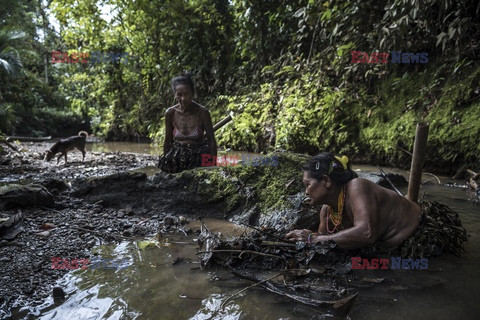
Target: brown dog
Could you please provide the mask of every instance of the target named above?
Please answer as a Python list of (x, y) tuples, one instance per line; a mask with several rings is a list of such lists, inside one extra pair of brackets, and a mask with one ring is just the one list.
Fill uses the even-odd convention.
[(81, 161), (83, 162), (86, 153), (85, 148), (85, 144), (87, 136), (88, 138), (88, 133), (84, 131), (80, 131), (77, 136), (73, 136), (68, 138), (62, 139), (55, 143), (46, 153), (45, 157), (45, 161), (50, 161), (57, 153), (61, 153), (57, 159), (57, 165), (62, 155), (65, 157), (65, 163), (67, 163), (67, 152), (76, 148), (81, 151), (83, 156)]

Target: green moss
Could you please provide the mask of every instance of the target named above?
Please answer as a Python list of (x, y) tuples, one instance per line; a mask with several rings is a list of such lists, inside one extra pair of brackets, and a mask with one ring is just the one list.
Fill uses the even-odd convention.
[(289, 153), (275, 153), (279, 158), (279, 166), (258, 167), (264, 172), (259, 173), (255, 187), (258, 194), (259, 203), (263, 212), (276, 208), (282, 208), (290, 205), (288, 198), (289, 195), (294, 195), (303, 189), (303, 173), (301, 168), (303, 164), (308, 158), (307, 156)]
[(269, 166), (240, 165), (228, 167), (214, 167), (206, 169), (198, 169), (182, 172), (181, 178), (196, 183), (189, 183), (191, 190), (208, 199), (212, 203), (224, 201), (226, 205), (225, 212), (229, 213), (237, 209), (244, 211), (257, 204), (263, 213), (267, 213), (274, 208), (285, 207), (289, 205), (288, 196), (296, 194), (303, 188), (301, 167), (308, 157), (303, 155), (280, 152), (267, 154), (265, 157), (278, 157), (278, 166)]
[(361, 131), (359, 141), (369, 153), (370, 162), (383, 161), (392, 165), (409, 164), (411, 157), (400, 149), (413, 150), (414, 139), (416, 124), (420, 121), (426, 121), (430, 123), (426, 167), (436, 171), (448, 173), (463, 163), (472, 164), (478, 153), (478, 148), (477, 138), (480, 132), (480, 127), (477, 120), (480, 115), (480, 101), (478, 101), (478, 83), (480, 76), (480, 68), (478, 67), (464, 71), (462, 75), (450, 76), (447, 82), (445, 78), (453, 73), (455, 66), (442, 65), (442, 66), (433, 65), (422, 73), (413, 73), (406, 74), (401, 78), (389, 77), (379, 87), (379, 99), (372, 99), (377, 102), (371, 107), (371, 117), (360, 119)]
[(227, 205), (226, 212), (230, 212), (241, 204), (241, 203), (247, 201), (241, 189), (241, 185), (238, 180), (238, 179), (230, 175), (224, 168), (218, 167), (214, 168), (190, 170), (182, 172), (181, 178), (197, 182), (190, 184), (190, 189), (192, 189), (211, 203), (215, 203), (225, 201)]

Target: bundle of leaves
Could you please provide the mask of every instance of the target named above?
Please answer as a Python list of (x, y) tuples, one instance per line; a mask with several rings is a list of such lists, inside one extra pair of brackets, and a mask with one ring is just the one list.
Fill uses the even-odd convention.
[(446, 205), (436, 202), (427, 202), (425, 201), (421, 203), (422, 211), (419, 227), (415, 230), (414, 234), (405, 241), (399, 249), (402, 257), (415, 258), (421, 258), (433, 256), (443, 253), (451, 253), (459, 257), (464, 251), (464, 244), (467, 240), (467, 233), (461, 222), (458, 214)]

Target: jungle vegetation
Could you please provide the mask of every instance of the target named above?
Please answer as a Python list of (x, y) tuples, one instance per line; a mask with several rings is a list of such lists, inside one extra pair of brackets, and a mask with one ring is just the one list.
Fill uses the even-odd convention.
[[(233, 111), (235, 119), (216, 133), (220, 148), (260, 152), (278, 149), (312, 154), (324, 149), (346, 154), (359, 161), (402, 166), (409, 165), (416, 123), (423, 120), (430, 123), (429, 147), (427, 166), (438, 172), (450, 173), (462, 165), (479, 167), (480, 99), (480, 2), (472, 0), (388, 0), (379, 2), (371, 0), (334, 1), (290, 0), (3, 0), (0, 9), (0, 130), (3, 134), (64, 136), (84, 127), (105, 139), (138, 141), (147, 138), (162, 145), (164, 111), (174, 103), (170, 81), (185, 70), (193, 73), (196, 84), (196, 100), (210, 109), (214, 123)], [(370, 53), (389, 53), (388, 63), (352, 63), (352, 51)], [(426, 63), (392, 63), (392, 55), (399, 53), (428, 53)], [(53, 63), (53, 51), (68, 53), (71, 58), (86, 54), (90, 63)], [(97, 53), (127, 53), (127, 59), (105, 63), (92, 63), (93, 55)]]

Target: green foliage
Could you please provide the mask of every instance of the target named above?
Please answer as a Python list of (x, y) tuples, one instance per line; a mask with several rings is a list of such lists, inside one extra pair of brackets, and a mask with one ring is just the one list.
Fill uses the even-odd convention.
[(269, 126), (268, 122), (272, 123), (272, 103), (271, 98), (268, 94), (268, 85), (265, 85), (262, 92), (253, 94), (253, 96), (242, 96), (230, 98), (227, 107), (227, 111), (233, 111), (236, 115), (233, 122), (219, 130), (218, 136), (220, 137), (218, 143), (230, 146), (234, 149), (260, 152), (259, 144), (262, 144), (263, 139)]
[[(52, 0), (47, 4), (41, 1), (5, 0), (5, 6), (0, 9), (0, 21), (10, 28), (24, 32), (27, 36), (15, 41), (15, 49), (24, 66), (23, 76), (10, 81), (0, 76), (0, 130), (15, 132), (22, 130), (39, 133), (60, 132), (62, 122), (89, 120), (94, 133), (113, 140), (136, 140), (148, 136), (161, 144), (164, 136), (164, 113), (174, 102), (171, 90), (171, 79), (185, 70), (193, 72), (196, 88), (196, 99), (210, 110), (215, 123), (231, 111), (235, 112), (235, 119), (216, 133), (220, 147), (260, 152), (282, 149), (311, 153), (328, 149), (338, 153), (358, 154), (361, 159), (392, 164), (407, 164), (410, 158), (402, 149), (411, 150), (415, 125), (419, 120), (431, 122), (432, 161), (438, 161), (441, 152), (447, 163), (472, 162), (478, 146), (467, 133), (478, 133), (474, 119), (478, 112), (478, 67), (476, 60), (480, 53), (479, 3), (472, 0), (456, 2), (450, 0), (326, 1), (298, 0), (291, 1), (213, 0), (159, 0), (145, 1), (123, 0)], [(69, 63), (53, 64), (48, 62), (52, 50), (67, 52), (128, 52), (128, 63), (93, 64)], [(428, 52), (428, 64), (351, 63), (351, 50), (370, 52)], [(61, 24), (59, 37), (50, 24), (51, 15)], [(40, 115), (51, 114), (59, 123), (43, 120)], [(65, 119), (66, 115), (72, 115), (72, 121)]]
[(444, 54), (455, 55), (457, 59), (474, 54), (477, 49), (471, 43), (471, 39), (480, 35), (478, 28), (478, 15), (480, 11), (480, 2), (471, 0), (461, 2), (445, 0), (439, 1), (435, 0), (419, 1), (401, 0), (388, 3), (382, 21), (376, 25), (378, 31), (379, 46), (388, 50), (393, 50), (397, 48), (424, 50), (433, 53), (437, 47)]
[[(473, 164), (478, 156), (479, 146), (475, 141), (480, 132), (477, 119), (480, 114), (479, 104), (480, 88), (477, 83), (480, 78), (480, 67), (471, 63), (450, 65), (433, 63), (420, 73), (406, 72), (400, 78), (393, 74), (374, 87), (377, 94), (370, 94), (365, 90), (354, 91), (350, 88), (332, 89), (319, 73), (303, 72), (289, 74), (292, 81), (283, 81), (281, 72), (277, 73), (273, 84), (264, 84), (258, 92), (229, 98), (228, 109), (239, 113), (232, 123), (222, 129), (218, 143), (239, 150), (263, 151), (269, 148), (277, 148), (313, 154), (323, 150), (328, 150), (341, 154), (347, 154), (358, 160), (390, 165), (409, 167), (411, 157), (403, 150), (412, 151), (416, 124), (421, 121), (430, 122), (430, 133), (427, 165), (435, 170), (450, 173), (451, 168), (467, 163)], [(445, 80), (454, 71), (455, 76)]]
[(358, 119), (362, 128), (358, 140), (370, 156), (369, 160), (382, 162), (394, 165), (408, 166), (411, 160), (410, 156), (401, 150), (413, 150), (414, 135), (417, 122), (424, 121), (430, 123), (426, 165), (433, 170), (449, 174), (454, 168), (464, 164), (475, 165), (479, 150), (478, 143), (474, 142), (480, 133), (480, 128), (477, 121), (480, 111), (478, 79), (480, 78), (480, 69), (478, 64), (472, 68), (464, 68), (462, 80), (452, 77), (449, 81), (445, 81), (446, 75), (451, 74), (456, 67), (455, 65), (438, 67), (434, 65), (429, 66), (428, 70), (420, 74), (414, 73), (406, 74), (401, 78), (391, 77), (384, 82), (379, 90), (381, 96), (372, 98), (371, 116)]
[(232, 22), (228, 1), (128, 1), (110, 0), (101, 2), (111, 8), (111, 21), (107, 24), (101, 13), (99, 1), (90, 0), (82, 2), (70, 1), (68, 7), (64, 1), (52, 1), (51, 8), (57, 18), (69, 28), (64, 28), (62, 34), (66, 45), (73, 49), (80, 47), (85, 51), (128, 52), (130, 58), (128, 64), (106, 65), (97, 65), (79, 71), (78, 66), (68, 66), (71, 73), (81, 72), (101, 80), (95, 80), (93, 84), (82, 91), (72, 90), (71, 95), (85, 94), (94, 104), (88, 112), (95, 117), (94, 129), (111, 139), (128, 139), (155, 135), (164, 112), (173, 102), (170, 86), (171, 79), (185, 70), (192, 70), (195, 76), (197, 91), (200, 97), (210, 94), (213, 89), (218, 90), (226, 87), (232, 62), (231, 53), (234, 49), (230, 35)]
[(348, 107), (345, 97), (345, 92), (341, 91), (336, 91), (324, 86), (315, 80), (319, 78), (312, 74), (306, 74), (302, 79), (294, 81), (294, 83), (286, 83), (284, 87), (284, 93), (280, 94), (279, 100), (281, 107), (277, 120), (276, 131), (277, 135), (276, 146), (283, 149), (290, 149), (304, 151), (311, 153), (321, 150), (331, 149), (341, 152), (348, 141), (349, 132), (346, 123), (348, 120)]
[[(346, 90), (333, 90), (327, 86), (319, 73), (297, 73), (292, 70), (292, 81), (276, 81), (272, 84), (263, 84), (259, 92), (230, 98), (228, 108), (238, 114), (234, 119), (233, 123), (222, 129), (219, 135), (219, 144), (226, 145), (238, 150), (246, 150), (259, 152), (271, 148), (291, 150), (310, 153), (328, 149), (340, 152), (352, 152), (354, 145), (352, 141), (356, 134), (357, 128), (354, 124), (357, 117), (349, 112), (354, 102), (346, 96)], [(278, 72), (275, 77), (282, 79), (283, 72)]]
[(261, 178), (252, 180), (256, 185), (256, 190), (259, 204), (264, 213), (277, 208), (284, 208), (292, 205), (286, 195), (295, 195), (298, 191), (304, 189), (301, 166), (306, 162), (307, 157), (299, 154), (285, 153), (270, 153), (266, 157), (278, 156), (278, 166), (257, 167), (257, 171), (262, 169), (263, 173), (256, 176)]
[(15, 122), (17, 121), (17, 117), (15, 115), (13, 111), (13, 106), (10, 104), (4, 104), (0, 105), (0, 132), (5, 132), (7, 133), (12, 132), (15, 126)]
[[(59, 109), (60, 113), (69, 107), (62, 96), (58, 94), (57, 88), (58, 82), (54, 81), (55, 72), (48, 72), (47, 47), (56, 42), (58, 38), (53, 30), (49, 28), (44, 5), (42, 1), (10, 0), (5, 0), (0, 9), (0, 19), (2, 26), (0, 45), (2, 49), (2, 54), (6, 52), (11, 64), (6, 70), (11, 75), (17, 75), (14, 77), (8, 76), (0, 71), (0, 107), (2, 114), (0, 129), (8, 134), (33, 135), (40, 133), (49, 133), (61, 127), (62, 123), (49, 123), (50, 129), (43, 126), (50, 120), (44, 119), (40, 116), (42, 108), (50, 108), (50, 111)], [(4, 43), (5, 35), (9, 40), (5, 48)], [(16, 30), (13, 34), (10, 30)]]

